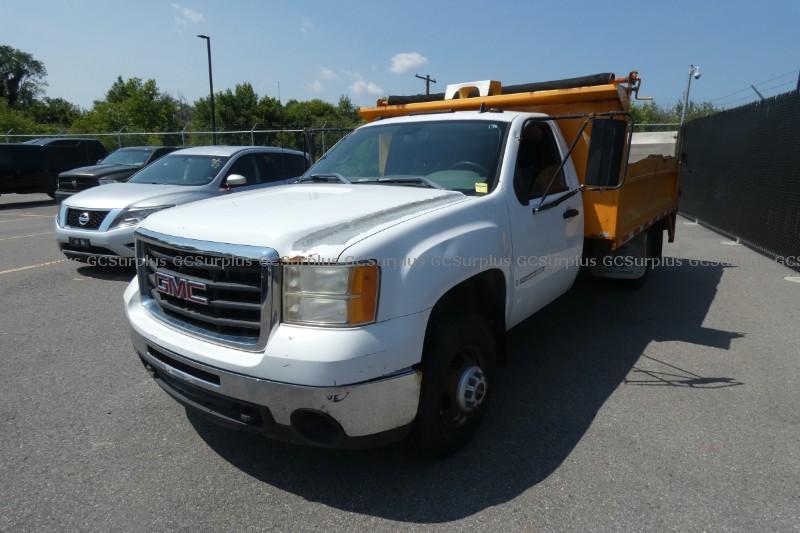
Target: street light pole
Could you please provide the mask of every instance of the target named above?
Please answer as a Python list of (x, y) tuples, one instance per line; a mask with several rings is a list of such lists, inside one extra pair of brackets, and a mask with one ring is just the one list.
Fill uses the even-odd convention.
[(197, 35), (197, 37), (205, 40), (207, 45), (208, 70), (210, 94), (211, 118), (212, 140), (212, 144), (216, 145), (216, 130), (215, 107), (212, 70), (211, 55), (210, 37), (205, 35)]
[(689, 65), (689, 73), (687, 87), (684, 96), (684, 100), (681, 115), (680, 123), (681, 127), (684, 124), (688, 106), (689, 104), (689, 97), (692, 79), (699, 79), (701, 74), (700, 73), (700, 67), (696, 65)]

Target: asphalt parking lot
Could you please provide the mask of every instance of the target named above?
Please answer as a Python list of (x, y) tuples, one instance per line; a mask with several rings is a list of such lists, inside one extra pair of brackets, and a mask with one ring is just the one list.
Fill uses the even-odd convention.
[(481, 433), (467, 449), (442, 463), (420, 460), (401, 447), (354, 453), (294, 447), (218, 428), (184, 411), (151, 381), (130, 347), (120, 296), (132, 272), (100, 270), (64, 260), (53, 241), (51, 221), (57, 206), (42, 195), (0, 197), (0, 531), (84, 530), (368, 530), (441, 528), (479, 530), (647, 530), (710, 531), (799, 530), (800, 518), (800, 284), (785, 278), (799, 275), (698, 225), (679, 220), (677, 243), (665, 245), (665, 256), (681, 260), (681, 264), (656, 270), (642, 291), (630, 291), (607, 283), (586, 282), (510, 332), (511, 367), (500, 373), (497, 393)]

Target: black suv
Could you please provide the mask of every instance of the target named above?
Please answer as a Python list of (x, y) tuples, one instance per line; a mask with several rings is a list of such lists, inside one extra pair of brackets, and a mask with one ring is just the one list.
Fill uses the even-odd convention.
[(59, 201), (83, 190), (102, 184), (121, 182), (125, 182), (137, 171), (163, 156), (177, 149), (176, 147), (154, 146), (143, 146), (139, 147), (127, 147), (116, 150), (94, 165), (77, 168), (63, 172), (58, 177), (58, 187), (55, 193), (56, 197)]
[(72, 138), (52, 138), (48, 139), (36, 139), (22, 143), (12, 143), (0, 144), (0, 193), (45, 193), (54, 198), (57, 185), (57, 175), (63, 171), (95, 162), (109, 154), (102, 144), (97, 139)]

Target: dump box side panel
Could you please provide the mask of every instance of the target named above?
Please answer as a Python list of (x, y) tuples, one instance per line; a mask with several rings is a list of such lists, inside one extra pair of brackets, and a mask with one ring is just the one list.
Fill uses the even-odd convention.
[(629, 165), (626, 177), (621, 187), (611, 190), (585, 190), (583, 195), (586, 214), (585, 235), (589, 238), (597, 238), (611, 240), (614, 249), (622, 245), (632, 238), (677, 210), (679, 185), (678, 181), (677, 160), (671, 157), (651, 156)]

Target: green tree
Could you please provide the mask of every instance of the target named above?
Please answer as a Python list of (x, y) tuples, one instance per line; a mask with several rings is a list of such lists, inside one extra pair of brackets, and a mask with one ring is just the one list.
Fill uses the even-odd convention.
[(6, 100), (8, 106), (18, 108), (26, 108), (43, 90), (46, 85), (44, 79), (47, 72), (43, 63), (37, 60), (30, 54), (6, 45), (0, 45), (0, 96)]
[[(95, 101), (92, 108), (74, 122), (72, 130), (78, 132), (114, 132), (123, 129), (129, 132), (157, 132), (180, 131), (183, 126), (179, 123), (178, 105), (175, 99), (159, 89), (155, 81), (151, 79), (145, 81), (139, 78), (122, 79), (118, 77), (106, 94), (105, 100)], [(155, 135), (139, 139), (136, 143), (169, 144), (179, 143), (179, 135), (169, 137)]]
[(342, 122), (342, 126), (350, 127), (351, 126), (356, 126), (362, 122), (362, 118), (358, 115), (357, 110), (348, 96), (342, 95), (339, 99), (337, 106), (337, 112)]
[(46, 97), (40, 100), (34, 100), (30, 105), (28, 109), (28, 113), (37, 123), (58, 126), (63, 129), (69, 127), (83, 114), (79, 107), (64, 99), (60, 98), (48, 98)]
[[(48, 129), (38, 123), (27, 114), (17, 109), (10, 107), (4, 98), (0, 98), (0, 137), (11, 129), (13, 133), (28, 134), (48, 133)], [(5, 137), (3, 137), (1, 142), (5, 142)]]
[[(655, 102), (651, 101), (644, 104), (633, 103), (631, 107), (631, 114), (636, 124), (675, 124), (675, 126), (668, 126), (660, 129), (676, 129), (681, 117), (681, 113), (683, 106), (682, 101), (679, 101), (671, 107), (664, 107), (658, 106)], [(721, 111), (709, 102), (690, 102), (687, 112), (686, 120), (692, 120), (713, 114)]]

